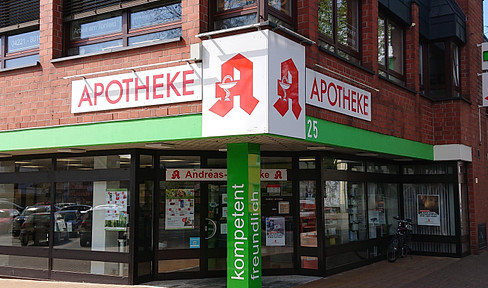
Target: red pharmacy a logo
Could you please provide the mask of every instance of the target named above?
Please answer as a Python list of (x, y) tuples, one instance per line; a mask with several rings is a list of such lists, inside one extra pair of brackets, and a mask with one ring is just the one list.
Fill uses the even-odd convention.
[(278, 80), (277, 86), (278, 86), (277, 90), (280, 97), (273, 106), (283, 116), (288, 112), (289, 108), (289, 102), (293, 103), (292, 104), (292, 110), (297, 120), (298, 119), (302, 110), (302, 109), (299, 103), (299, 72), (291, 58), (281, 63), (281, 79)]
[(252, 113), (259, 101), (253, 95), (253, 63), (241, 54), (238, 54), (222, 64), (221, 77), (221, 82), (216, 82), (216, 98), (220, 98), (209, 110), (220, 116), (224, 117), (234, 106), (234, 96), (240, 96), (240, 108), (250, 115)]

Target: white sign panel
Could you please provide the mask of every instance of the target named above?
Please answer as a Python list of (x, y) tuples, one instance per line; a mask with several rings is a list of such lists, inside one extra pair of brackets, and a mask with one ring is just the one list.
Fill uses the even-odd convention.
[(483, 42), (481, 45), (481, 51), (482, 69), (483, 71), (488, 70), (488, 42)]
[(268, 107), (269, 129), (269, 133), (274, 134), (298, 138), (305, 139), (305, 47), (278, 34), (270, 32), (269, 37), (268, 55), (269, 59), (268, 84), (268, 93), (269, 103)]
[(488, 72), (484, 72), (482, 75), (482, 96), (483, 100), (482, 105), (484, 107), (488, 107)]
[(191, 101), (197, 101), (202, 99), (201, 86), (201, 63), (195, 63), (160, 69), (122, 74), (110, 76), (72, 81), (71, 113), (79, 113), (97, 111), (166, 104)]
[(304, 139), (305, 135), (305, 110), (304, 91), (305, 49), (299, 44), (285, 38), (269, 30), (264, 30), (203, 41), (204, 54), (203, 61), (205, 77), (203, 87), (204, 95), (202, 103), (202, 133), (203, 137), (234, 135), (241, 135), (271, 133)]
[[(166, 169), (166, 181), (227, 181), (227, 169)], [(261, 169), (261, 181), (287, 181), (287, 169)]]
[(371, 121), (371, 93), (320, 73), (307, 68), (306, 103), (321, 108), (369, 121)]

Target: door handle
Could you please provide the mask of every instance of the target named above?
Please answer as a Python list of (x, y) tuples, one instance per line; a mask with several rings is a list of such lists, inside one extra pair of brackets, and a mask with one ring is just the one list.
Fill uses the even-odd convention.
[[(204, 238), (207, 240), (213, 238), (217, 232), (217, 225), (216, 221), (213, 220), (209, 218), (205, 218), (207, 221), (211, 223), (214, 228), (213, 232), (212, 233), (212, 234), (207, 237)], [(207, 231), (207, 226), (205, 226), (205, 230)]]

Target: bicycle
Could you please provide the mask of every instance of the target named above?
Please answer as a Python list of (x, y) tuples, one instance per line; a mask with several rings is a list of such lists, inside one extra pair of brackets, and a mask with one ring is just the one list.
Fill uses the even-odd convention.
[(396, 233), (391, 240), (388, 246), (387, 251), (387, 260), (390, 262), (394, 262), (400, 257), (405, 257), (409, 254), (410, 250), (409, 244), (411, 236), (412, 226), (412, 220), (408, 219), (402, 220), (399, 216), (395, 216), (394, 219), (398, 221), (398, 225)]

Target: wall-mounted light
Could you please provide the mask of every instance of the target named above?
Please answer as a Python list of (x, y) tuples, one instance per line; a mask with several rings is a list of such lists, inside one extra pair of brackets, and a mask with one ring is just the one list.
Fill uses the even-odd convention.
[(85, 153), (86, 151), (86, 149), (78, 148), (61, 148), (57, 150), (60, 153)]
[(317, 151), (327, 151), (334, 150), (334, 148), (333, 147), (321, 146), (310, 146), (306, 148), (308, 149), (306, 150)]
[(144, 145), (146, 148), (159, 149), (172, 149), (176, 146), (174, 144), (162, 143), (148, 143)]

